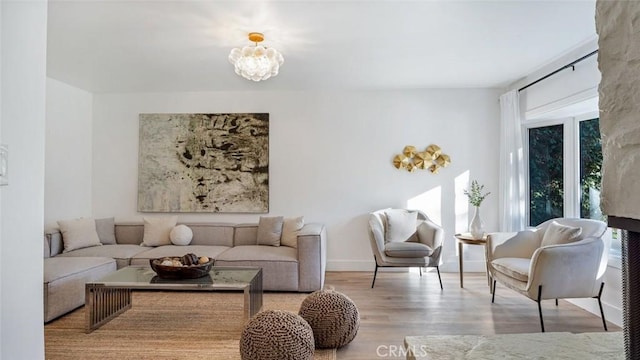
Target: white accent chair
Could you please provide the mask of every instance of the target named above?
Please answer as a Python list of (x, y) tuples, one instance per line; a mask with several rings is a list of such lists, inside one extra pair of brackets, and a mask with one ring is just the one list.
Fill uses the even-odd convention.
[[(439, 270), (444, 233), (443, 229), (428, 218), (424, 212), (416, 210), (392, 209), (384, 209), (370, 213), (369, 228), (370, 242), (376, 264), (371, 288), (373, 289), (379, 267), (419, 267), (422, 277), (422, 267), (436, 267), (441, 289), (443, 288)], [(417, 212), (416, 228), (409, 232), (413, 234), (404, 241), (390, 242), (387, 235), (389, 227), (387, 216), (388, 211)]]
[[(554, 299), (558, 305), (557, 299), (574, 298), (597, 298), (605, 331), (607, 328), (601, 301), (601, 297), (604, 284), (602, 281), (607, 265), (610, 240), (604, 240), (603, 236), (608, 226), (602, 221), (585, 219), (557, 218), (542, 223), (534, 229), (511, 233), (489, 233), (487, 239), (487, 264), (492, 280), (492, 304), (495, 299), (496, 281), (537, 302), (542, 332), (545, 332), (541, 306), (541, 300)], [(548, 238), (561, 229), (562, 225), (581, 229), (580, 233), (574, 232), (571, 239), (549, 244)], [(545, 238), (545, 234), (551, 226), (553, 230)]]

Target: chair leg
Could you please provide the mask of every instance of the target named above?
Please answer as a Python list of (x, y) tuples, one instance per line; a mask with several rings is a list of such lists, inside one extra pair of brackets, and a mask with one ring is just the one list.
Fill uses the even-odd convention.
[(556, 297), (555, 301), (555, 305), (558, 306), (558, 300)]
[(601, 299), (602, 291), (603, 293), (604, 282), (602, 282), (601, 285), (598, 296), (596, 297), (598, 301), (599, 308), (601, 313), (602, 320), (605, 331), (609, 331), (608, 330), (605, 317), (603, 310)]
[(537, 299), (539, 314), (540, 320), (541, 330), (543, 333), (545, 332), (543, 319), (541, 305), (541, 290), (542, 286), (540, 285), (538, 289), (538, 299)]
[(440, 284), (441, 290), (443, 290), (443, 287), (441, 278), (439, 270), (439, 268), (437, 265), (436, 268)]
[(375, 280), (377, 275), (378, 267), (377, 263), (376, 262), (375, 272), (374, 270), (374, 275), (372, 283), (371, 288), (374, 288)]
[(419, 267), (419, 272), (421, 278), (422, 276), (422, 267)]
[(492, 303), (494, 303), (495, 297), (496, 282), (495, 278), (493, 281), (492, 288)]

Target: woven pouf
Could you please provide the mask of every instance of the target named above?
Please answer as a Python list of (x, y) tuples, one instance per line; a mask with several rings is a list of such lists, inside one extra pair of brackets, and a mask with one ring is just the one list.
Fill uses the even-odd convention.
[(243, 330), (240, 341), (241, 360), (312, 360), (315, 348), (312, 329), (306, 321), (299, 316), (291, 312), (276, 310), (267, 310), (258, 314), (249, 321)]
[(298, 314), (307, 321), (312, 328), (315, 342), (316, 348), (339, 348), (351, 342), (355, 337), (359, 328), (360, 319), (358, 310), (353, 301), (343, 294), (332, 290), (322, 290), (310, 294), (302, 303)]

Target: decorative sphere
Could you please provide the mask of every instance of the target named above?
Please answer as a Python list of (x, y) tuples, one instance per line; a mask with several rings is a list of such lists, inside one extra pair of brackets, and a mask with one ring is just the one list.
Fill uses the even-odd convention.
[(170, 235), (170, 239), (173, 245), (189, 245), (193, 237), (193, 232), (188, 226), (184, 225), (177, 225), (171, 230)]

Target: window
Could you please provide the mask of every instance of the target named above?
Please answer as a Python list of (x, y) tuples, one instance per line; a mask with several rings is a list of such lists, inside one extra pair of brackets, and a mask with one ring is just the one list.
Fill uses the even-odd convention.
[(547, 220), (563, 216), (564, 179), (563, 142), (563, 125), (553, 125), (529, 129), (529, 197), (529, 225), (535, 226)]
[[(561, 217), (575, 217), (588, 218), (606, 221), (606, 216), (601, 213), (600, 203), (602, 153), (598, 114), (592, 113), (581, 116), (538, 122), (529, 121), (525, 123), (528, 164), (528, 224), (532, 227), (552, 218)], [(604, 236), (612, 238), (612, 247), (610, 256), (614, 261), (609, 264), (619, 263), (620, 249), (619, 230), (610, 229)]]
[(601, 211), (600, 206), (601, 176), (602, 157), (601, 140), (599, 126), (599, 118), (579, 121), (579, 144), (580, 150), (579, 154), (580, 174), (580, 217), (601, 220), (606, 220)]

